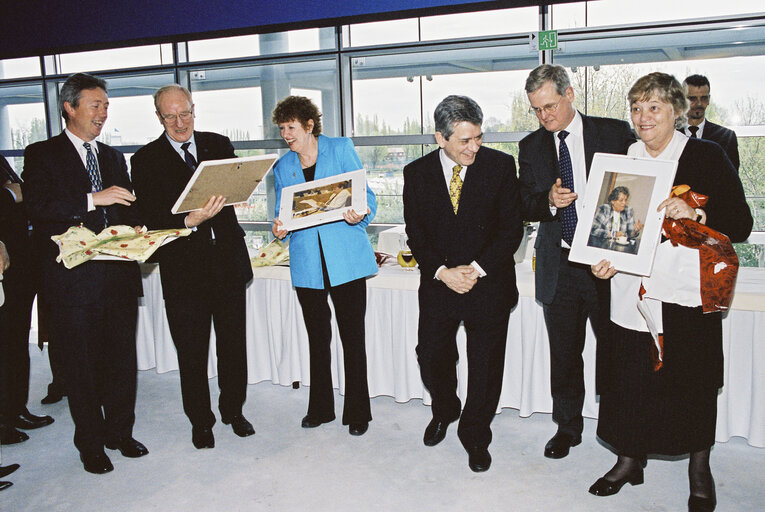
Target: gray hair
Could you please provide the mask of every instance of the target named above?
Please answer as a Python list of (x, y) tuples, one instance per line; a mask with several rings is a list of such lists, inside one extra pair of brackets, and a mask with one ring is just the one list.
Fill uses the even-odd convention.
[(532, 93), (539, 89), (547, 82), (552, 82), (555, 87), (557, 93), (562, 96), (565, 95), (567, 90), (571, 85), (569, 77), (564, 67), (558, 65), (542, 64), (530, 72), (525, 83), (525, 90), (527, 94)]
[(620, 194), (624, 194), (626, 198), (630, 197), (629, 189), (624, 186), (616, 186), (611, 192), (608, 197), (608, 201), (614, 201), (619, 199)]
[(64, 82), (59, 95), (59, 107), (62, 117), (67, 121), (70, 119), (64, 107), (64, 103), (69, 103), (73, 108), (77, 108), (81, 97), (83, 90), (99, 88), (107, 93), (107, 86), (105, 80), (86, 73), (77, 73), (72, 75)]
[(192, 97), (190, 91), (186, 88), (177, 84), (170, 84), (160, 88), (155, 92), (153, 96), (154, 104), (156, 112), (161, 114), (159, 111), (159, 103), (161, 95), (167, 92), (173, 91), (177, 91), (183, 93), (186, 97), (190, 104), (193, 104)]
[(482, 125), (483, 115), (481, 108), (476, 102), (467, 96), (449, 95), (440, 102), (434, 111), (435, 130), (441, 133), (444, 138), (448, 140), (454, 130), (454, 125), (461, 122), (468, 122), (480, 127)]

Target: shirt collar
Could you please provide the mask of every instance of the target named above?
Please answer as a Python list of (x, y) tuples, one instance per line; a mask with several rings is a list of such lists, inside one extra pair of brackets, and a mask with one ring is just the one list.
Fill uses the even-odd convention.
[[(583, 123), (582, 118), (579, 112), (575, 109), (575, 114), (572, 120), (569, 124), (564, 130), (570, 134), (576, 137), (583, 137)], [(554, 133), (555, 137), (557, 138), (559, 131)]]
[(92, 149), (97, 155), (98, 151), (98, 145), (95, 140), (85, 141), (75, 135), (65, 127), (64, 131), (67, 136), (72, 143), (78, 151), (85, 151), (83, 144), (86, 142), (90, 143)]
[(178, 142), (174, 140), (168, 135), (166, 131), (165, 131), (164, 135), (172, 146), (177, 152), (182, 153), (183, 151), (181, 146), (187, 142), (191, 143), (190, 144), (189, 150), (195, 149), (196, 144), (195, 143), (195, 136), (193, 132), (190, 139), (184, 142)]

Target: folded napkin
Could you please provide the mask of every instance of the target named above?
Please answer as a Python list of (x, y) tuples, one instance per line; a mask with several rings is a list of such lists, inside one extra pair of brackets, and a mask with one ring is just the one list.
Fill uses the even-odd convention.
[(289, 255), (288, 244), (275, 238), (272, 242), (261, 248), (259, 253), (251, 258), (251, 265), (254, 267), (270, 266), (279, 264), (289, 262)]
[(176, 239), (181, 236), (187, 236), (193, 231), (189, 229), (176, 229), (145, 231), (145, 228), (139, 231), (129, 226), (120, 225), (107, 227), (97, 235), (83, 226), (72, 226), (65, 233), (50, 237), (59, 247), (59, 254), (55, 260), (63, 263), (68, 270), (95, 258), (104, 259), (121, 259), (144, 262), (162, 245)]

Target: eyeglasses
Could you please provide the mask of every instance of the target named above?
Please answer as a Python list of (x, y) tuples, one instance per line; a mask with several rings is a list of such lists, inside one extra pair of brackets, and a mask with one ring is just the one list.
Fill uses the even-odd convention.
[(189, 111), (184, 111), (177, 114), (160, 114), (160, 116), (165, 122), (169, 123), (173, 123), (179, 118), (184, 122), (188, 121), (193, 115), (193, 110)]
[(547, 114), (552, 114), (556, 112), (564, 96), (561, 96), (557, 102), (553, 104), (549, 104), (542, 107), (530, 107), (528, 111), (529, 114), (533, 113), (539, 116), (543, 111)]

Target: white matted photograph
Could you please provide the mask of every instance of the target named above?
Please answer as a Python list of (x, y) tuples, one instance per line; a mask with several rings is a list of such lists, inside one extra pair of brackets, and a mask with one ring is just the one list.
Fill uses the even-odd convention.
[(350, 209), (359, 214), (365, 214), (367, 209), (366, 194), (366, 174), (364, 169), (358, 170), (283, 188), (280, 203), (279, 217), (284, 229), (290, 231), (336, 221), (343, 220), (343, 214)]
[(599, 153), (595, 153), (584, 196), (579, 198), (583, 203), (582, 212), (577, 225), (569, 260), (594, 265), (605, 258), (619, 271), (644, 276), (650, 275), (656, 248), (660, 238), (664, 212), (657, 212), (658, 205), (669, 196), (678, 162)]

